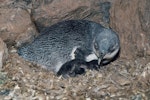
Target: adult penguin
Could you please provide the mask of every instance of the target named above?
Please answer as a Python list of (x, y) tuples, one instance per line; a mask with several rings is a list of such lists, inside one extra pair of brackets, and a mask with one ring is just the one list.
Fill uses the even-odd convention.
[[(86, 20), (69, 20), (65, 21), (59, 22), (47, 28), (43, 31), (41, 33), (38, 37), (33, 40), (33, 42), (28, 44), (24, 45), (18, 49), (18, 54), (27, 60), (38, 64), (42, 66), (47, 69), (54, 71), (56, 73), (62, 74), (66, 74), (70, 73), (70, 71), (74, 72), (79, 71), (84, 72), (83, 68), (85, 68), (81, 65), (85, 65), (88, 66), (86, 62), (91, 62), (89, 61), (97, 60), (97, 63), (100, 67), (100, 65), (108, 63), (112, 61), (119, 51), (120, 47), (120, 43), (119, 38), (116, 32), (115, 32), (111, 29), (106, 28), (99, 24), (98, 23)], [(75, 68), (69, 65), (76, 65), (76, 61), (79, 66), (76, 68), (75, 66)], [(67, 67), (70, 66), (70, 69)], [(75, 73), (78, 74), (80, 73)]]

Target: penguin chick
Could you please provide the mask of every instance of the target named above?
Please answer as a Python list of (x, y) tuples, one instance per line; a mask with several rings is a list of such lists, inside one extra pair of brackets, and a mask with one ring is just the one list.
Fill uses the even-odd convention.
[(62, 65), (62, 66), (58, 72), (57, 73), (58, 76), (62, 75), (64, 78), (73, 77), (77, 76), (78, 75), (84, 74), (85, 72), (86, 67), (87, 69), (87, 63), (83, 60), (78, 59), (74, 59), (74, 60), (69, 61)]
[[(75, 59), (79, 59), (85, 61), (85, 62), (89, 62), (93, 60), (98, 60), (98, 64), (99, 66), (103, 64), (111, 62), (117, 54), (119, 52), (120, 46), (119, 38), (117, 34), (111, 29), (104, 28), (103, 26), (97, 23), (91, 21), (83, 20), (67, 20), (69, 21), (65, 21), (57, 23), (47, 28), (43, 31), (41, 33), (38, 37), (34, 39), (31, 43), (24, 45), (18, 49), (18, 54), (27, 60), (43, 66), (45, 68), (53, 71), (56, 73), (58, 72), (67, 73), (66, 70), (62, 70), (61, 68), (65, 63)], [(79, 74), (80, 72), (84, 72), (82, 68), (80, 67), (79, 66)], [(74, 72), (75, 71), (78, 71), (78, 69), (76, 70), (76, 65), (75, 68)], [(67, 68), (69, 67), (66, 67), (69, 72), (71, 70)], [(74, 67), (74, 64), (70, 64), (73, 65)], [(66, 65), (69, 66), (71, 65)]]
[(83, 74), (85, 74), (86, 70), (85, 72), (86, 69), (94, 70), (98, 70), (98, 65), (96, 60), (95, 60), (88, 62), (85, 61), (80, 59), (75, 59), (70, 61), (69, 61), (62, 65), (62, 66), (58, 72), (57, 73), (58, 76), (62, 75), (64, 78), (73, 77)]

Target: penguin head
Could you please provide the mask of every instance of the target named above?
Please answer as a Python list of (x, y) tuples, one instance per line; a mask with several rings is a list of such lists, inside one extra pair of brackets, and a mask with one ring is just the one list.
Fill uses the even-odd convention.
[(98, 65), (99, 65), (103, 64), (108, 63), (118, 54), (120, 47), (119, 42), (120, 44), (118, 36), (116, 33), (109, 29), (104, 29), (103, 31), (96, 36), (93, 42), (93, 50), (95, 55), (97, 56), (98, 60)]

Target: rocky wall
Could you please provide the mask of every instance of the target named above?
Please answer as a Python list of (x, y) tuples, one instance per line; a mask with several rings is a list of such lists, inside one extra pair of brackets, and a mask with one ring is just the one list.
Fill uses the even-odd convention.
[(121, 43), (121, 55), (122, 57), (131, 58), (149, 56), (150, 54), (150, 1), (148, 0), (114, 0), (113, 4), (112, 2), (112, 7), (110, 11), (111, 20), (111, 27), (116, 30), (119, 34)]

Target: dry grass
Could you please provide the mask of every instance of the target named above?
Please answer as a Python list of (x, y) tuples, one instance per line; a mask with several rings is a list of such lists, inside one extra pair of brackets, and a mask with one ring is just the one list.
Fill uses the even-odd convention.
[[(10, 52), (9, 58), (6, 64), (3, 69), (4, 69), (5, 74), (2, 74), (5, 81), (1, 82), (0, 98), (4, 99), (5, 100), (12, 100), (10, 99), (19, 100), (84, 100), (115, 99), (121, 99), (126, 100), (130, 99), (135, 100), (146, 100), (150, 99), (150, 78), (149, 80), (150, 72), (150, 63), (147, 63), (146, 58), (138, 58), (135, 60), (129, 60), (120, 58), (114, 62), (106, 66), (105, 66), (98, 71), (95, 71), (87, 70), (86, 74), (78, 76), (79, 77), (65, 79), (61, 77), (58, 77), (53, 74), (53, 72), (50, 72), (37, 66), (25, 61), (21, 58), (14, 52)], [(16, 50), (12, 50), (10, 51), (14, 51)]]

